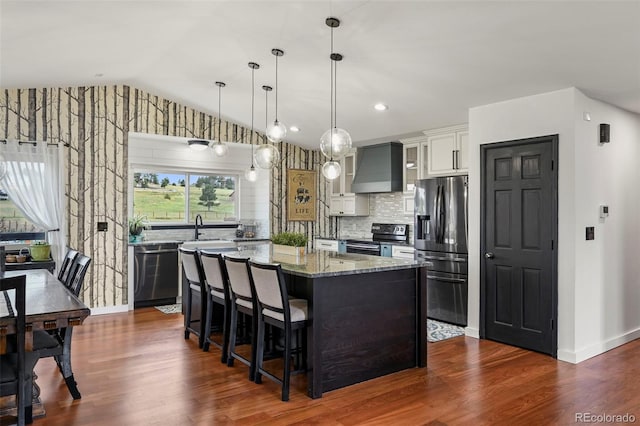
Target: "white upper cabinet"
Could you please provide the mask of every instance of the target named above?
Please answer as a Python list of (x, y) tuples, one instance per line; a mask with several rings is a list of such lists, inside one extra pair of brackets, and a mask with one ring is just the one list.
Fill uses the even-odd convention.
[(463, 174), (468, 173), (468, 128), (465, 124), (425, 131), (423, 136), (402, 139), (403, 147), (403, 191), (405, 195), (405, 213), (412, 207), (408, 201), (409, 194), (413, 192), (415, 180), (423, 179), (433, 176)]
[(356, 160), (356, 151), (353, 150), (339, 161), (341, 166), (341, 175), (331, 183), (331, 194), (329, 202), (329, 214), (332, 216), (364, 216), (369, 215), (369, 194), (356, 194), (352, 192), (352, 182), (355, 174)]
[(441, 175), (464, 174), (468, 173), (468, 131), (466, 127), (457, 127), (425, 132), (427, 136), (426, 153), (427, 175)]

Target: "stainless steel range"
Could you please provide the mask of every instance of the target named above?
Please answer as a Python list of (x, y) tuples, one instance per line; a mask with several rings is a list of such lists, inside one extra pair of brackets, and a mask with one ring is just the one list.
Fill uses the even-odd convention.
[(382, 250), (386, 245), (391, 243), (400, 244), (409, 244), (409, 225), (405, 224), (395, 224), (373, 223), (371, 227), (372, 238), (368, 239), (346, 239), (346, 253), (358, 253), (379, 256), (391, 256), (390, 250)]

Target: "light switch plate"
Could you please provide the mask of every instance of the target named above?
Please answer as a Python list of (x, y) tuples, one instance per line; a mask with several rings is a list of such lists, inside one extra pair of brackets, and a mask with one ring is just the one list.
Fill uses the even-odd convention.
[(594, 240), (595, 238), (595, 228), (593, 227), (586, 227), (586, 240)]

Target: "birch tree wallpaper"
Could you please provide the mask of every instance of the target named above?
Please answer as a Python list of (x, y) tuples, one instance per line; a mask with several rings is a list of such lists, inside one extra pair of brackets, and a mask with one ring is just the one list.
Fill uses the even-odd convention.
[[(224, 140), (258, 144), (263, 143), (265, 136), (257, 132), (247, 136), (249, 130), (235, 123), (223, 121), (219, 124), (216, 117), (138, 89), (123, 85), (105, 86), (50, 88), (0, 89), (0, 138), (58, 143), (66, 157), (66, 174), (67, 241), (68, 245), (90, 256), (92, 260), (80, 298), (91, 308), (123, 305), (128, 303), (128, 265), (127, 261), (128, 227), (127, 199), (128, 195), (128, 131), (162, 135), (214, 139), (219, 125)], [(320, 170), (324, 159), (319, 151), (305, 149), (282, 141), (277, 145), (281, 155), (281, 164), (272, 171), (270, 193), (272, 233), (292, 231), (305, 233), (310, 238), (335, 234), (336, 222), (328, 214), (328, 185), (321, 173), (317, 173), (318, 202), (316, 221), (286, 221), (287, 168)], [(108, 232), (97, 232), (97, 221), (108, 222)]]

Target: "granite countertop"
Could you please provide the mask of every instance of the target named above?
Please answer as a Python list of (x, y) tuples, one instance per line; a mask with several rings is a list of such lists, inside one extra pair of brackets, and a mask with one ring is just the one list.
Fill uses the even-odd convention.
[(415, 268), (423, 264), (416, 260), (347, 253), (338, 253), (322, 250), (313, 251), (301, 257), (271, 253), (271, 244), (262, 244), (243, 250), (225, 252), (226, 256), (247, 257), (258, 262), (269, 263), (279, 263), (284, 271), (293, 275), (316, 278), (320, 277), (345, 275)]
[(192, 243), (196, 242), (200, 242), (205, 243), (215, 241), (243, 242), (258, 242), (271, 241), (266, 238), (230, 238), (228, 239), (210, 239), (188, 240), (179, 240), (175, 239), (171, 240), (147, 240), (140, 242), (129, 242), (128, 245), (131, 246), (135, 246), (157, 244), (167, 244), (171, 243), (176, 244), (181, 244), (187, 242)]

